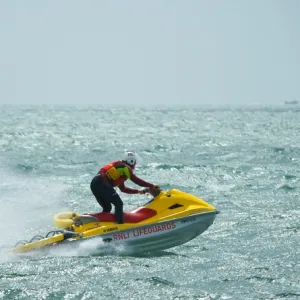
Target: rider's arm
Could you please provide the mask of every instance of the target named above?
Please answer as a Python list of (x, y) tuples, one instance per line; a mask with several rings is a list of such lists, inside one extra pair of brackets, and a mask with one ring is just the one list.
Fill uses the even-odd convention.
[[(133, 173), (132, 169), (127, 166), (123, 169), (123, 171), (125, 176), (133, 182), (138, 185), (142, 187), (154, 188), (156, 186), (143, 180), (138, 177)], [(124, 184), (123, 185), (124, 187), (121, 188), (120, 184), (119, 186), (122, 192), (128, 193), (126, 190), (129, 191), (127, 190), (131, 191), (129, 193), (136, 193), (137, 190), (129, 188), (125, 187)], [(136, 191), (134, 192), (132, 192), (132, 190)], [(121, 189), (123, 188), (123, 190)]]
[(154, 188), (154, 185), (143, 180), (138, 177), (133, 173), (131, 173), (131, 175), (130, 179), (136, 184), (142, 187)]
[(128, 194), (137, 194), (141, 192), (139, 190), (130, 188), (125, 186), (123, 182), (118, 186), (121, 191)]

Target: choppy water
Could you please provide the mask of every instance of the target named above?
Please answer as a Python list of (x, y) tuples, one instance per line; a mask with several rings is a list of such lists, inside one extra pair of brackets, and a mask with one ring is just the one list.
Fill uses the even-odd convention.
[[(89, 190), (90, 180), (100, 166), (110, 160), (117, 159), (124, 149), (137, 151), (140, 157), (137, 175), (166, 189), (174, 187), (192, 193), (205, 199), (221, 211), (215, 222), (204, 234), (184, 245), (152, 255), (140, 256), (93, 255), (93, 244), (87, 244), (77, 251), (55, 252), (48, 256), (38, 256), (18, 257), (9, 255), (4, 249), (0, 253), (0, 299), (234, 299), (300, 299), (300, 202), (299, 197), (300, 179), (300, 112), (299, 108), (271, 107), (241, 108), (162, 108), (38, 107), (17, 107), (1, 106), (0, 111), (0, 204), (0, 246), (13, 245), (17, 240), (43, 234), (52, 228), (52, 216), (60, 210), (97, 211), (98, 207)], [(148, 201), (150, 196), (121, 194), (127, 211)]]

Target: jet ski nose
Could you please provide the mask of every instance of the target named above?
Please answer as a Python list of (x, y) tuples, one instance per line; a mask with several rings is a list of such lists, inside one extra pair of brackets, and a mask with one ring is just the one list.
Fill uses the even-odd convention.
[(216, 214), (219, 214), (221, 212), (218, 210), (216, 210)]

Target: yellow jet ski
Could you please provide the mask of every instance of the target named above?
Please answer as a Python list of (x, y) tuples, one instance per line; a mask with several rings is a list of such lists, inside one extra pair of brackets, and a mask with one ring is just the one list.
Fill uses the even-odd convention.
[(114, 213), (89, 213), (81, 214), (74, 212), (60, 212), (54, 216), (54, 225), (60, 229), (51, 231), (45, 236), (37, 236), (28, 241), (21, 241), (11, 250), (16, 253), (21, 253), (39, 249), (47, 249), (68, 243), (76, 243), (91, 239), (101, 239), (107, 245), (124, 245), (132, 249), (131, 253), (142, 253), (163, 250), (183, 244), (193, 239), (204, 232), (208, 227), (212, 225), (218, 212), (215, 207), (209, 204), (205, 201), (195, 196), (176, 189), (165, 191), (158, 189), (150, 191), (154, 198), (143, 206), (136, 209), (130, 212), (124, 212), (124, 224), (117, 224)]

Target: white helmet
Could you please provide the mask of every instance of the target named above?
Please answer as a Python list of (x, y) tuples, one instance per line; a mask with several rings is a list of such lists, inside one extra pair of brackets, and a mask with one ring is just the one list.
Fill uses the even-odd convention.
[(134, 168), (136, 164), (137, 160), (135, 153), (131, 152), (125, 152), (125, 153), (122, 160), (126, 162)]

